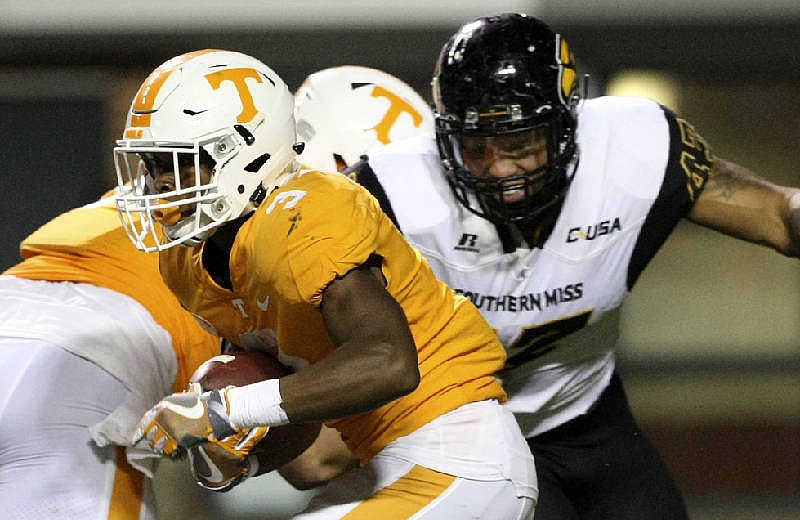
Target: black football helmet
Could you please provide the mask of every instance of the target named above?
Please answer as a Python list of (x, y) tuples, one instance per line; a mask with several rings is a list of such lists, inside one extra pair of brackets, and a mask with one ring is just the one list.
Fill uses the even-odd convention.
[[(577, 161), (577, 149), (575, 141), (576, 107), (580, 99), (576, 66), (570, 49), (564, 38), (538, 19), (523, 14), (508, 13), (495, 16), (483, 17), (465, 25), (444, 45), (437, 62), (432, 82), (432, 92), (435, 103), (437, 144), (448, 180), (457, 198), (467, 209), (499, 225), (522, 221), (532, 223), (549, 209), (558, 208), (570, 183)], [(502, 179), (473, 175), (463, 161), (462, 138), (494, 136), (538, 129), (547, 135), (547, 164), (524, 174)], [(524, 199), (512, 203), (504, 202), (503, 193), (522, 188), (525, 192)]]

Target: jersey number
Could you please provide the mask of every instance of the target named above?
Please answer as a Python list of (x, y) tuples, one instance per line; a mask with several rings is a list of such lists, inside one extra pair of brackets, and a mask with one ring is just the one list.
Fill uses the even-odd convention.
[(694, 201), (697, 193), (703, 186), (708, 177), (711, 170), (712, 160), (710, 149), (704, 140), (691, 124), (680, 118), (675, 118), (680, 129), (682, 142), (685, 147), (681, 154), (680, 163), (683, 171), (687, 178), (686, 187), (691, 201)]
[(548, 353), (557, 347), (553, 343), (587, 326), (593, 311), (589, 310), (567, 317), (555, 320), (533, 327), (523, 329), (523, 333), (511, 346), (509, 350), (515, 353), (507, 358), (506, 368), (514, 368)]
[(266, 210), (267, 215), (268, 214), (272, 213), (278, 205), (282, 205), (284, 209), (293, 209), (297, 204), (308, 192), (304, 190), (289, 190), (278, 194)]

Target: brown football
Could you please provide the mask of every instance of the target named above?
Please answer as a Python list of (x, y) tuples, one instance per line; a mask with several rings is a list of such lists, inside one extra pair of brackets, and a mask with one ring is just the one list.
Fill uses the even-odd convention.
[[(190, 381), (199, 383), (204, 391), (221, 389), (229, 385), (241, 386), (267, 379), (278, 378), (291, 373), (290, 369), (281, 363), (273, 356), (265, 352), (237, 350), (231, 353), (215, 357), (202, 364), (193, 374)], [(271, 427), (266, 436), (259, 443), (253, 452), (258, 454), (261, 472), (271, 471), (289, 462), (311, 445), (318, 435), (321, 423), (306, 423)]]

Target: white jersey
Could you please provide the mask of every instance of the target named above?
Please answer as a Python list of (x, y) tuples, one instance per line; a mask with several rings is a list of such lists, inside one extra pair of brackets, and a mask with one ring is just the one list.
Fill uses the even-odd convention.
[(520, 248), (505, 254), (497, 229), (491, 222), (468, 211), (455, 199), (443, 172), (433, 134), (396, 143), (371, 151), (367, 164), (361, 164), (355, 177), (373, 192), (413, 246), (427, 258), (438, 277), (473, 301), (496, 331), (508, 351), (508, 364), (503, 376), (511, 407), (527, 437), (540, 434), (585, 413), (607, 386), (615, 367), (614, 349), (618, 335), (618, 309), (641, 272), (680, 219), (686, 215), (707, 176), (710, 152), (691, 126), (648, 99), (603, 97), (585, 101), (579, 106), (577, 141), (580, 157), (575, 174), (554, 229), (541, 249)]

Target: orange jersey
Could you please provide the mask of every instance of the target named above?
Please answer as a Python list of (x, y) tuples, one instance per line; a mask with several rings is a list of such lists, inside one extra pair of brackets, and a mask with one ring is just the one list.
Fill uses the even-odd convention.
[(373, 255), (380, 256), (387, 289), (403, 308), (417, 346), (421, 382), (415, 391), (366, 414), (334, 421), (329, 424), (339, 430), (351, 450), (364, 461), (372, 457), (390, 442), (413, 431), (437, 417), (466, 403), (490, 399), (505, 400), (505, 394), (494, 373), (504, 365), (505, 351), (496, 336), (474, 306), (438, 281), (417, 251), (408, 245), (368, 192), (342, 175), (303, 170), (281, 187), (273, 191), (239, 230), (229, 258), (233, 291), (219, 287), (201, 265), (202, 245), (192, 249), (177, 247), (161, 252), (161, 269), (166, 281), (188, 309), (209, 323), (221, 335), (237, 342), (241, 334), (270, 328), (278, 339), (280, 359), (298, 369), (321, 360), (335, 348), (327, 333), (319, 308), (324, 289), (332, 280), (365, 263)]
[(201, 327), (191, 314), (184, 310), (159, 275), (157, 256), (140, 252), (135, 249), (122, 227), (113, 198), (104, 198), (96, 203), (74, 209), (55, 218), (41, 227), (22, 242), (20, 250), (24, 260), (3, 273), (32, 280), (65, 281), (88, 283), (124, 294), (138, 301), (170, 335), (177, 360), (178, 371), (173, 387), (175, 391), (185, 390), (191, 375), (202, 362), (219, 353), (219, 340)]

